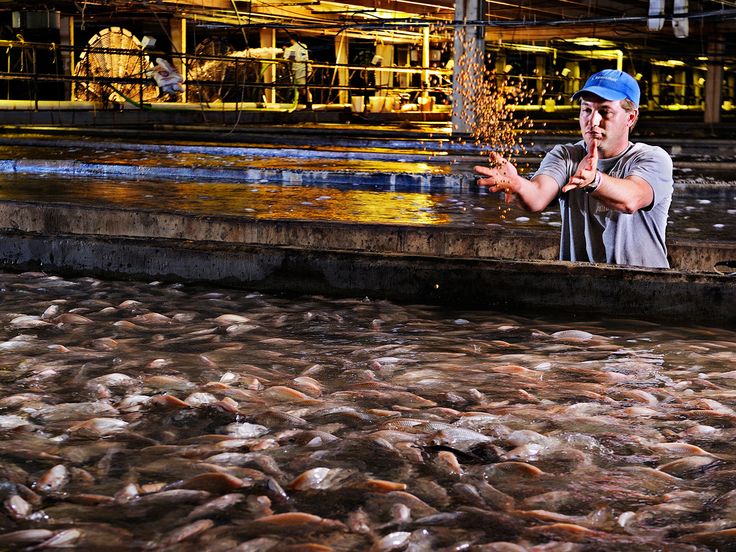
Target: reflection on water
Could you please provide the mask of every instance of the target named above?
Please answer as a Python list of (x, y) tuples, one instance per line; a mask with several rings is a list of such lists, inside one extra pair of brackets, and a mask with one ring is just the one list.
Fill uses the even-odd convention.
[[(113, 147), (99, 149), (67, 147), (20, 147), (0, 145), (0, 157), (6, 159), (43, 161), (48, 159), (71, 161), (84, 164), (133, 165), (140, 167), (181, 167), (194, 169), (198, 168), (267, 169), (272, 168), (283, 169), (285, 164), (282, 149), (273, 147), (272, 152), (275, 156), (245, 154), (241, 151), (228, 153), (215, 153), (212, 148), (199, 152), (182, 151), (175, 147), (169, 151), (158, 148), (154, 151)], [(450, 163), (436, 162), (447, 156), (446, 152), (426, 151), (418, 155), (416, 151), (391, 148), (372, 148), (361, 155), (348, 148), (331, 147), (326, 151), (311, 146), (307, 155), (303, 153), (291, 159), (296, 170), (333, 170), (348, 160), (351, 171), (373, 171), (422, 174), (429, 173), (444, 174), (454, 170)], [(265, 153), (265, 146), (260, 145), (260, 153)], [(417, 162), (417, 157), (426, 160)]]
[[(556, 231), (560, 224), (560, 214), (556, 204), (540, 214), (530, 214), (517, 207), (504, 204), (496, 194), (489, 194), (482, 190), (467, 191), (417, 192), (409, 190), (385, 190), (356, 183), (352, 186), (327, 186), (321, 187), (278, 184), (266, 182), (250, 183), (192, 182), (63, 178), (58, 176), (0, 175), (0, 200), (17, 200), (76, 203), (95, 205), (112, 205), (134, 209), (157, 209), (269, 219), (296, 219), (371, 223), (470, 226), (498, 226)], [(670, 212), (668, 236), (673, 237), (736, 241), (736, 196), (731, 192), (703, 192), (675, 194)]]
[(422, 550), (542, 550), (565, 550), (690, 551), (730, 549), (736, 529), (735, 331), (715, 328), (663, 326), (631, 320), (620, 321), (532, 319), (480, 311), (464, 312), (366, 299), (328, 301), (318, 297), (286, 298), (230, 290), (61, 278), (37, 274), (0, 274), (0, 548), (12, 550), (74, 546), (90, 550)]

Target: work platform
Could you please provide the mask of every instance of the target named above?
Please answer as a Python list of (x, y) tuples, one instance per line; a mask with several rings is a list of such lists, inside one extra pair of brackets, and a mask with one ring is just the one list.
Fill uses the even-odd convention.
[[(736, 278), (715, 272), (734, 272), (727, 262), (736, 260), (736, 209), (732, 215), (736, 192), (730, 182), (695, 181), (678, 185), (678, 193), (724, 204), (725, 231), (719, 239), (702, 239), (677, 220), (668, 243), (673, 269), (657, 270), (557, 261), (558, 230), (551, 214), (549, 224), (515, 222), (494, 207), (499, 200), (476, 189), (470, 168), (484, 158), (467, 146), (443, 146), (440, 139), (405, 137), (403, 143), (353, 139), (357, 147), (317, 144), (274, 148), (261, 145), (146, 141), (101, 140), (92, 138), (23, 135), (5, 139), (0, 160), (4, 178), (0, 193), (0, 262), (7, 269), (222, 284), (274, 292), (359, 296), (529, 312), (566, 312), (726, 325), (736, 324)], [(690, 155), (687, 162), (723, 168), (723, 162)]]

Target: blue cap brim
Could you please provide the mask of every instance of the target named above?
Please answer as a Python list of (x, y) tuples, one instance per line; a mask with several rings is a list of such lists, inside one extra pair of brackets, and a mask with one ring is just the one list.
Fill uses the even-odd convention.
[(611, 89), (598, 86), (589, 86), (591, 87), (584, 88), (577, 92), (572, 97), (573, 100), (578, 100), (584, 93), (589, 93), (610, 101), (621, 100), (627, 99), (627, 96), (623, 93), (612, 90)]

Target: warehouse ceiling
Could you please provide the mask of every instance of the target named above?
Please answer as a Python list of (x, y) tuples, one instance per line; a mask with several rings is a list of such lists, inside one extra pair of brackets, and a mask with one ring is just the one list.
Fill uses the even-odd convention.
[[(733, 36), (736, 31), (736, 1), (686, 0), (661, 0), (662, 10), (660, 17), (649, 17), (650, 0), (616, 1), (589, 1), (565, 0), (548, 2), (486, 0), (488, 24), (486, 38), (490, 40), (517, 41), (563, 41), (578, 37), (592, 37), (626, 43), (630, 48), (668, 50), (673, 54), (681, 54), (685, 52), (705, 53), (709, 39), (720, 33), (726, 37)], [(660, 30), (654, 30), (656, 19), (660, 22)]]
[[(485, 12), (486, 38), (488, 42), (514, 42), (576, 47), (580, 38), (606, 39), (625, 49), (697, 56), (707, 54), (709, 40), (721, 34), (730, 43), (736, 40), (736, 0), (591, 0), (458, 0), (464, 2), (481, 1)], [(296, 29), (302, 33), (326, 34), (348, 30), (410, 29), (412, 25), (463, 23), (455, 20), (455, 0), (190, 0), (61, 0), (50, 2), (0, 0), (0, 10), (25, 10), (54, 9), (87, 21), (113, 21), (117, 17), (167, 17), (181, 15), (196, 24), (270, 26)], [(650, 5), (662, 4), (660, 18), (649, 18)]]

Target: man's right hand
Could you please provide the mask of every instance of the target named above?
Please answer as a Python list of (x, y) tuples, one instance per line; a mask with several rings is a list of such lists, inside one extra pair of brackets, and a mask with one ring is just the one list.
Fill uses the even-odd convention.
[(490, 156), (490, 166), (475, 166), (474, 171), (484, 177), (478, 179), (479, 185), (488, 187), (490, 191), (495, 192), (501, 191), (505, 192), (505, 200), (510, 203), (518, 189), (519, 176), (516, 167), (507, 159), (494, 151)]

